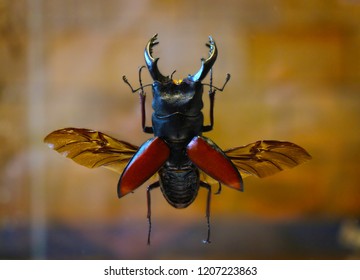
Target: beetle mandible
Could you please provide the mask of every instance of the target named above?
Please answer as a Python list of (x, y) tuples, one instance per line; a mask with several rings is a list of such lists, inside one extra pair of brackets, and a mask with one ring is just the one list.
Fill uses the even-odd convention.
[[(230, 78), (228, 73), (222, 87), (215, 87), (212, 82), (212, 68), (217, 58), (218, 52), (216, 44), (210, 35), (207, 45), (209, 52), (207, 59), (201, 59), (201, 66), (198, 72), (181, 80), (172, 79), (174, 72), (169, 76), (165, 76), (159, 71), (157, 63), (159, 58), (154, 58), (152, 54), (154, 46), (158, 44), (156, 33), (147, 43), (144, 54), (146, 66), (154, 82), (143, 86), (141, 76), (141, 71), (145, 66), (139, 68), (139, 88), (134, 89), (124, 75), (123, 80), (130, 88), (133, 93), (139, 92), (141, 107), (141, 121), (143, 132), (155, 135), (139, 147), (97, 131), (80, 128), (66, 128), (54, 131), (45, 137), (44, 141), (53, 149), (72, 159), (79, 164), (92, 168), (102, 166), (121, 173), (117, 188), (118, 197), (120, 198), (138, 188), (157, 172), (159, 176), (159, 180), (152, 183), (147, 187), (147, 217), (149, 225), (147, 243), (150, 244), (151, 226), (151, 191), (159, 186), (167, 202), (176, 208), (184, 208), (190, 205), (196, 198), (200, 187), (207, 189), (206, 211), (207, 229), (207, 236), (203, 243), (210, 243), (210, 217), (211, 185), (199, 176), (204, 173), (214, 179), (220, 184), (216, 194), (220, 193), (222, 184), (243, 192), (243, 177), (253, 175), (262, 178), (287, 168), (291, 168), (312, 158), (302, 147), (290, 142), (271, 140), (260, 140), (250, 144), (229, 149), (223, 151), (211, 140), (201, 134), (212, 130), (214, 125), (214, 100), (216, 91), (223, 91)], [(146, 126), (146, 118), (145, 105), (146, 95), (144, 88), (151, 86), (153, 95), (152, 106), (153, 110), (152, 119), (152, 126)], [(209, 87), (210, 125), (204, 125), (204, 119), (202, 111), (203, 105), (202, 97), (205, 85)], [(210, 84), (201, 82), (210, 72)]]

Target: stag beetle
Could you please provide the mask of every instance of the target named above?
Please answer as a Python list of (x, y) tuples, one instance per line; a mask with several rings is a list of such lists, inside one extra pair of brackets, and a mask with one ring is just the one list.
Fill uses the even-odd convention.
[[(176, 80), (172, 78), (175, 71), (169, 76), (162, 75), (158, 68), (158, 59), (152, 56), (153, 47), (158, 44), (156, 33), (147, 43), (144, 54), (146, 66), (154, 83), (143, 86), (141, 76), (141, 71), (145, 66), (139, 67), (139, 88), (134, 89), (124, 75), (123, 80), (130, 88), (132, 92), (139, 92), (142, 116), (141, 120), (143, 132), (155, 135), (139, 147), (97, 131), (80, 128), (66, 128), (54, 131), (45, 137), (44, 141), (51, 148), (80, 164), (92, 168), (101, 166), (117, 172), (121, 174), (117, 187), (117, 192), (119, 198), (133, 191), (144, 183), (155, 174), (159, 174), (159, 180), (152, 183), (147, 187), (147, 216), (149, 227), (147, 241), (150, 245), (151, 223), (151, 199), (150, 192), (159, 186), (167, 202), (176, 208), (184, 208), (190, 205), (196, 198), (200, 187), (207, 189), (206, 217), (207, 223), (207, 236), (203, 243), (210, 243), (210, 217), (211, 185), (200, 175), (205, 174), (216, 180), (220, 184), (217, 193), (220, 193), (222, 184), (243, 192), (243, 177), (253, 175), (261, 178), (275, 173), (284, 169), (293, 167), (312, 158), (303, 148), (290, 142), (270, 140), (264, 140), (222, 151), (212, 140), (201, 134), (213, 130), (214, 120), (214, 99), (216, 91), (223, 91), (230, 78), (228, 73), (222, 88), (212, 85), (212, 68), (217, 58), (218, 51), (215, 43), (211, 36), (206, 45), (209, 49), (208, 59), (201, 59), (201, 67), (198, 72), (181, 80)], [(147, 95), (143, 89), (151, 85), (153, 98), (152, 103), (153, 112), (152, 117), (152, 126), (146, 126), (145, 100)], [(210, 125), (204, 125), (204, 119), (202, 111), (203, 105), (202, 97), (204, 86), (209, 86), (210, 114)], [(210, 84), (201, 82), (210, 72)]]

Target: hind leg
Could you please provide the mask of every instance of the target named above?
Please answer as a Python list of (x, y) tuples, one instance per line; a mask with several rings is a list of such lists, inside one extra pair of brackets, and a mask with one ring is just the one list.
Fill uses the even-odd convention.
[(159, 181), (153, 183), (147, 187), (147, 215), (148, 223), (149, 227), (148, 232), (147, 244), (150, 245), (150, 239), (152, 226), (151, 221), (151, 200), (150, 191), (160, 186), (160, 185)]
[(202, 181), (200, 182), (200, 186), (206, 188), (208, 192), (207, 197), (206, 206), (206, 210), (207, 228), (208, 228), (207, 232), (207, 236), (206, 240), (203, 240), (203, 243), (207, 244), (211, 243), (210, 238), (211, 229), (210, 224), (210, 213), (211, 195), (211, 185)]

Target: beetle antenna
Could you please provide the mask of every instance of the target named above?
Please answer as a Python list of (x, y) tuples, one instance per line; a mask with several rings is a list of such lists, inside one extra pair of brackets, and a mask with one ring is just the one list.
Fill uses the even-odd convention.
[(141, 77), (141, 73), (142, 69), (146, 66), (141, 66), (139, 69), (139, 74), (138, 72), (139, 80), (140, 87), (136, 89), (134, 89), (128, 80), (125, 75), (122, 78), (125, 83), (129, 86), (133, 94), (134, 93), (138, 91), (141, 90), (142, 94), (144, 93), (144, 88), (152, 85), (153, 84), (148, 84), (144, 86), (143, 86)]
[(138, 90), (134, 90), (130, 83), (125, 75), (124, 74), (122, 78), (123, 80), (130, 88), (133, 93), (137, 91)]
[(174, 74), (176, 71), (175, 69), (171, 74), (170, 77), (170, 79), (172, 79)]
[(213, 85), (212, 84), (212, 76), (210, 76), (210, 84), (204, 83), (202, 84), (205, 85), (206, 85), (210, 87), (210, 91), (213, 87), (216, 91), (217, 90), (221, 92), (223, 91), (225, 87), (229, 80), (230, 80), (231, 76), (229, 73), (227, 73), (225, 81), (222, 87), (220, 88)]

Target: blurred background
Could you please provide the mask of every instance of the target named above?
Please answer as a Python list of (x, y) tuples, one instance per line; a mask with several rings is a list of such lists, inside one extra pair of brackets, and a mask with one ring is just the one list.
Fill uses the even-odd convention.
[[(360, 176), (359, 172), (360, 60), (360, 0), (254, 0), (188, 1), (140, 0), (134, 1), (26, 0), (14, 1), (0, 0), (0, 258), (11, 259), (337, 259), (360, 258)], [(139, 100), (121, 80), (124, 74), (136, 88), (139, 66), (144, 64), (143, 51), (147, 41), (158, 32), (160, 43), (154, 51), (154, 57), (160, 57), (159, 67), (166, 76), (176, 69), (174, 78), (179, 79), (196, 72), (200, 66), (200, 58), (209, 55), (205, 44), (211, 34), (217, 43), (219, 54), (214, 70), (214, 83), (221, 87), (228, 71), (232, 77), (225, 91), (216, 95), (214, 130), (206, 135), (224, 149), (247, 144), (260, 139), (288, 140), (302, 146), (313, 156), (312, 160), (300, 166), (265, 179), (246, 178), (244, 194), (225, 187), (221, 194), (213, 197), (211, 209), (212, 245), (205, 245), (200, 241), (206, 237), (205, 203), (206, 191), (200, 190), (197, 200), (187, 209), (177, 210), (168, 205), (159, 190), (152, 191), (152, 245), (147, 247), (146, 192), (145, 185), (120, 200), (115, 192), (119, 176), (105, 169), (92, 170), (78, 165), (49, 149), (43, 142), (44, 136), (54, 130), (69, 126), (95, 129), (137, 145), (150, 138), (141, 131)], [(151, 115), (151, 95), (148, 90), (148, 123)], [(150, 75), (144, 70), (143, 83), (151, 83)], [(204, 114), (208, 123), (208, 103), (206, 92)]]

